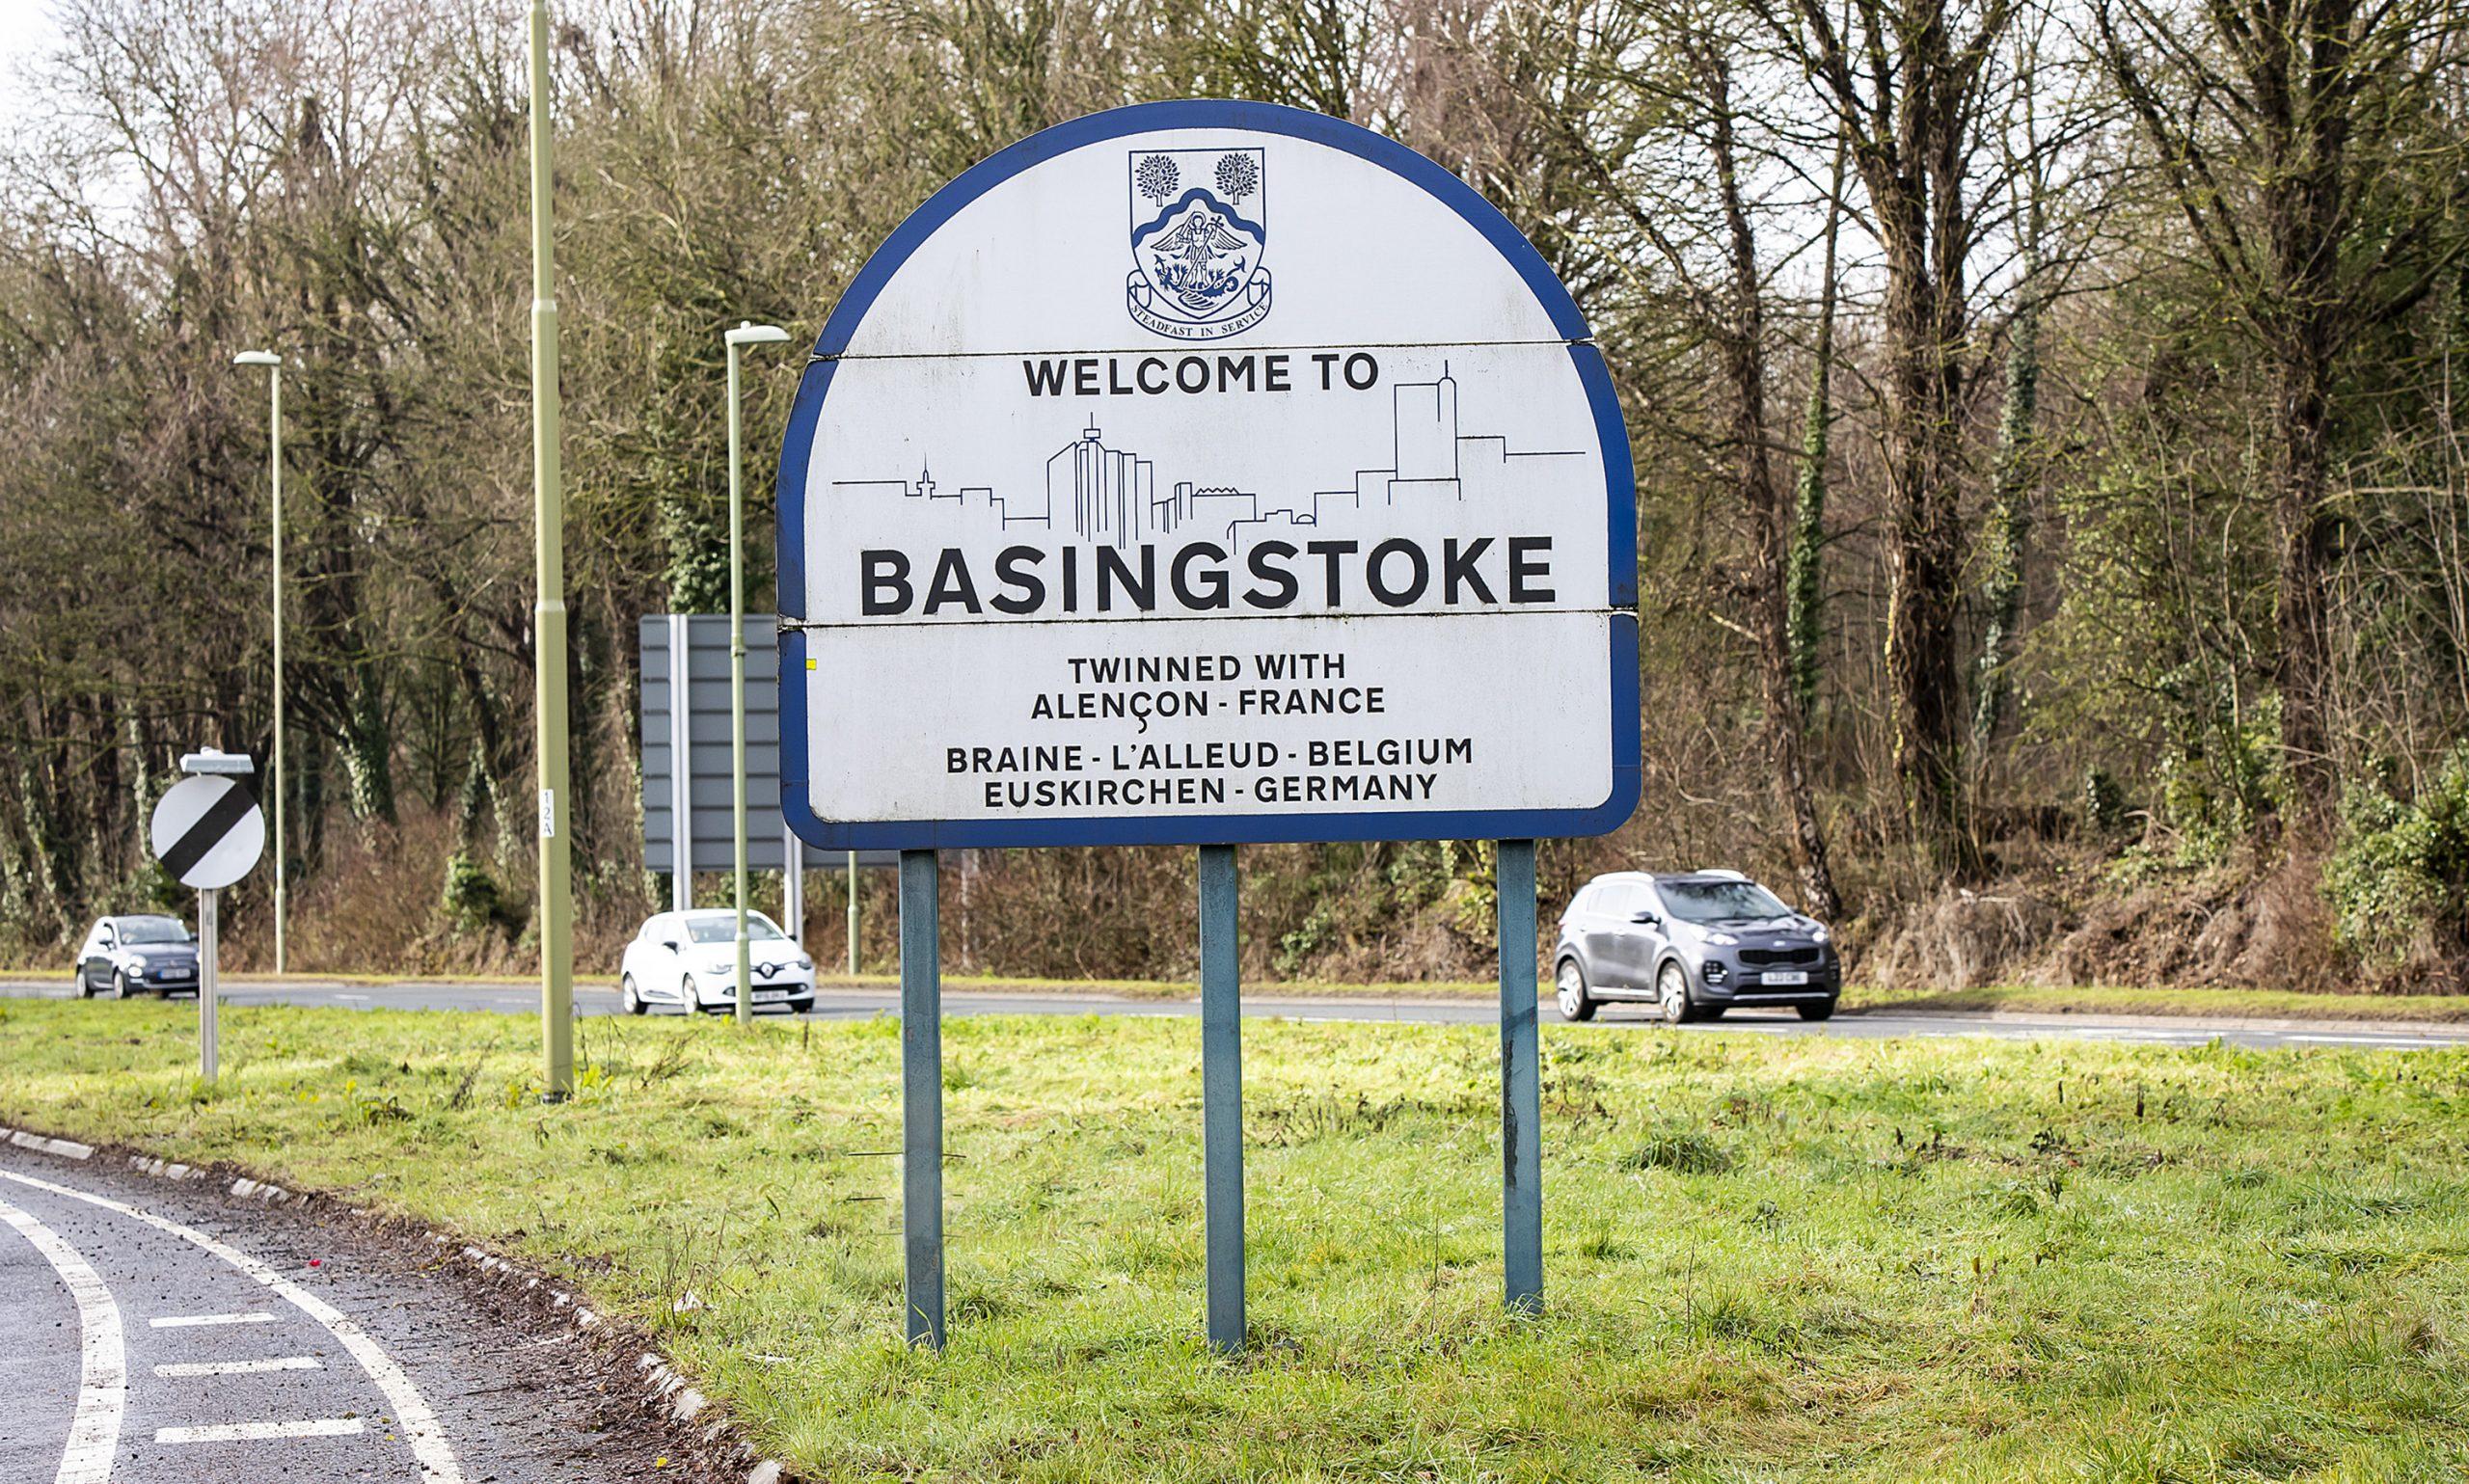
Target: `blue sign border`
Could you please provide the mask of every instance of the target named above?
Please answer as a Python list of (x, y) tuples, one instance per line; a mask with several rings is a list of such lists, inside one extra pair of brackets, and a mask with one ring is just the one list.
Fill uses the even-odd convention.
[(782, 811), (792, 829), (809, 845), (826, 850), (1233, 844), (1431, 839), (1524, 839), (1604, 834), (1629, 819), (1641, 795), (1636, 571), (1636, 490), (1625, 424), (1604, 362), (1581, 311), (1536, 250), (1498, 209), (1456, 176), (1404, 146), (1344, 121), (1280, 105), (1223, 100), (1176, 100), (1112, 109), (1045, 129), (999, 151), (949, 182), (909, 216), (869, 259), (829, 315), (803, 374), (784, 439), (778, 475), (776, 555), (779, 610), (786, 621), (805, 619), (804, 535), (808, 451), (837, 364), (873, 304), (910, 256), (963, 206), (1016, 175), (1069, 151), (1126, 135), (1165, 129), (1224, 128), (1299, 138), (1358, 156), (1418, 185), (1481, 232), (1524, 280), (1563, 337), (1591, 407), (1607, 474), (1607, 604), (1614, 608), (1609, 646), (1614, 766), (1611, 793), (1600, 805), (1579, 809), (1130, 816), (1088, 819), (828, 822), (813, 815), (806, 795), (812, 771), (805, 684), (805, 634), (784, 627), (779, 640)]

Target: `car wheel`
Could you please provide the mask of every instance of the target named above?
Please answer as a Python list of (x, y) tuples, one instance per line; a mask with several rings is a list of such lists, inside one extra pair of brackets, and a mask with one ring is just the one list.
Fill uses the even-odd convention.
[(1671, 1025), (1696, 1019), (1695, 1008), (1690, 1001), (1686, 973), (1676, 960), (1668, 960), (1659, 971), (1657, 984), (1659, 1005), (1664, 1020)]
[(681, 1012), (692, 1014), (698, 1012), (703, 1009), (695, 982), (691, 975), (681, 976), (680, 985)]
[(76, 978), (79, 998), (92, 998), (96, 991), (91, 972), (86, 964), (80, 963)]
[(621, 975), (621, 1004), (626, 1014), (638, 1015), (646, 1013), (648, 1007), (641, 997), (634, 977), (630, 974)]
[(1564, 1019), (1573, 1022), (1589, 1020), (1594, 1016), (1597, 1006), (1590, 993), (1582, 965), (1574, 957), (1560, 960), (1556, 970), (1556, 998), (1559, 1011)]
[(1836, 1002), (1831, 999), (1822, 1003), (1802, 1005), (1797, 1008), (1800, 1018), (1804, 1021), (1819, 1022), (1830, 1020), (1835, 1011)]
[(123, 1000), (130, 998), (133, 992), (124, 971), (115, 968), (112, 978), (113, 992), (116, 998)]

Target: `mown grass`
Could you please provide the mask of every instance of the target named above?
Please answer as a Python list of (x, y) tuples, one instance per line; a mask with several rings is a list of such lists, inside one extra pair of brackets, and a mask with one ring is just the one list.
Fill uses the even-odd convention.
[(1252, 1349), (1228, 1363), (1202, 1348), (1198, 1028), (1186, 1019), (963, 1017), (945, 1027), (952, 1349), (938, 1358), (900, 1343), (895, 1025), (594, 1020), (579, 1027), (583, 1093), (558, 1109), (532, 1098), (533, 1027), (507, 1016), (234, 1008), (225, 1017), (226, 1080), (210, 1094), (192, 1083), (187, 1006), (0, 1002), (0, 1120), (250, 1168), (448, 1226), (557, 1271), (660, 1336), (770, 1447), (814, 1478), (970, 1480), (2445, 1479), (2469, 1474), (2469, 1055), (1673, 1035), (1641, 1026), (1545, 1029), (1548, 1314), (1519, 1320), (1499, 1308), (1496, 1036), (1479, 1028), (1253, 1023), (1246, 1027)]

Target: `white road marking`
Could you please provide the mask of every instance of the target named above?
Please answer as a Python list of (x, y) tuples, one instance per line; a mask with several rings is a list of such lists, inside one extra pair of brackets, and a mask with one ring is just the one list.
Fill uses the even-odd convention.
[(282, 1357), (268, 1359), (223, 1362), (176, 1363), (158, 1363), (151, 1368), (157, 1377), (171, 1378), (270, 1373), (322, 1368), (322, 1361), (312, 1357)]
[(2446, 1045), (2449, 1041), (2427, 1038), (2364, 1034), (2353, 1035), (2289, 1033), (2282, 1038), (2288, 1041), (2328, 1044), (2346, 1044), (2413, 1048), (2426, 1048)]
[(408, 1374), (350, 1317), (285, 1279), (267, 1264), (206, 1234), (118, 1201), (2, 1169), (0, 1177), (122, 1214), (192, 1243), (236, 1268), (322, 1325), (348, 1351), (386, 1397), (400, 1430), (409, 1441), (425, 1484), (466, 1484), (459, 1464), (434, 1414)]
[(154, 1434), (156, 1444), (179, 1444), (263, 1441), (292, 1438), (358, 1435), (365, 1431), (365, 1423), (357, 1417), (163, 1427)]
[(81, 1331), (81, 1372), (78, 1399), (55, 1484), (108, 1484), (128, 1392), (121, 1310), (106, 1284), (74, 1248), (27, 1212), (0, 1201), (0, 1218), (25, 1236), (53, 1267), (76, 1304)]
[(359, 1002), (371, 1002), (371, 996), (362, 994), (337, 993), (334, 997), (337, 1001)]
[(268, 1310), (198, 1315), (154, 1317), (149, 1321), (149, 1328), (162, 1329), (268, 1323), (276, 1320), (276, 1315)]

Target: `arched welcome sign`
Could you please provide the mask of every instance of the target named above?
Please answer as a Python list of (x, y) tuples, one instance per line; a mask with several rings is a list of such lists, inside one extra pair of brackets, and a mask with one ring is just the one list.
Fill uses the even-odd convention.
[(1492, 205), (1424, 156), (1350, 123), (1279, 106), (1203, 100), (1126, 107), (1051, 128), (996, 154), (937, 192), (870, 259), (829, 319), (804, 375), (781, 458), (779, 522), (784, 811), (800, 837), (827, 849), (1563, 836), (1606, 832), (1627, 818), (1640, 796), (1633, 477), (1623, 421), (1588, 326), (1539, 256)]

